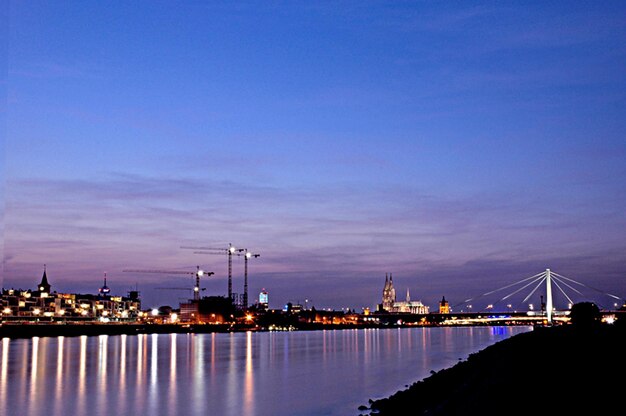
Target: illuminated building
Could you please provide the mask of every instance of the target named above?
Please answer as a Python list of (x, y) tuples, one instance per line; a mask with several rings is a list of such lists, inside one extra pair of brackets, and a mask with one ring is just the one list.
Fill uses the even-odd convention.
[(388, 277), (386, 273), (385, 284), (383, 291), (382, 305), (383, 310), (391, 312), (393, 308), (396, 301), (396, 294), (393, 285), (392, 275)]
[(128, 297), (116, 296), (108, 296), (110, 291), (106, 285), (106, 280), (104, 287), (100, 289), (98, 295), (88, 294), (76, 294), (51, 292), (51, 286), (48, 281), (46, 268), (36, 291), (29, 290), (3, 289), (0, 299), (0, 304), (2, 308), (0, 316), (5, 321), (26, 321), (30, 320), (63, 321), (132, 321), (137, 318), (141, 308), (139, 292), (135, 291), (131, 292)]
[(439, 313), (442, 314), (448, 314), (450, 313), (450, 309), (449, 304), (446, 300), (444, 295), (442, 298), (442, 299), (439, 304)]
[(393, 286), (393, 281), (391, 273), (388, 279), (386, 275), (385, 285), (383, 291), (382, 308), (386, 311), (392, 313), (429, 314), (429, 308), (420, 301), (412, 301), (410, 298), (410, 293), (408, 288), (405, 301), (396, 301), (396, 296), (395, 289)]
[(411, 301), (410, 296), (409, 290), (407, 287), (406, 301), (395, 302), (393, 305), (393, 312), (409, 313), (414, 314), (429, 314), (429, 308), (420, 301)]
[(260, 309), (267, 310), (269, 305), (268, 300), (268, 292), (264, 289), (260, 292), (259, 297), (259, 305)]
[(212, 323), (221, 323), (231, 321), (236, 309), (231, 298), (220, 296), (209, 296), (196, 300), (189, 300), (188, 302), (180, 303), (180, 314), (179, 318), (181, 322)]
[(180, 313), (181, 321), (186, 322), (196, 322), (200, 321), (200, 317), (198, 307), (198, 302), (190, 300), (189, 302), (180, 303)]

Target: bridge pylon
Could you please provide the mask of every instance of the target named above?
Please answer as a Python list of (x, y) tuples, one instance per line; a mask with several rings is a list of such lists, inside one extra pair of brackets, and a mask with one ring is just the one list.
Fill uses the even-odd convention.
[(545, 270), (546, 290), (546, 319), (548, 324), (552, 324), (553, 301), (552, 298), (551, 276), (551, 272), (549, 268)]

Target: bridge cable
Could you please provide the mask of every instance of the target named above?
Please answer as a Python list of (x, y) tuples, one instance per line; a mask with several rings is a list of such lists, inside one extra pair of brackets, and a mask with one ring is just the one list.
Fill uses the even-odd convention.
[[(555, 283), (556, 285), (557, 281), (567, 286), (578, 293), (580, 295), (584, 297), (586, 296), (586, 295), (567, 284), (564, 280), (555, 277)], [(601, 302), (596, 302), (600, 307), (604, 309), (609, 309)], [(568, 298), (569, 302), (573, 304), (574, 302), (570, 301), (572, 300)]]
[(507, 299), (512, 296), (523, 290), (529, 286), (540, 280), (546, 278), (543, 276), (539, 276), (534, 280), (528, 283), (522, 287), (507, 295), (495, 302), (493, 305), (495, 305), (506, 299)]
[(537, 285), (526, 297), (521, 303), (524, 304), (534, 293), (539, 287), (543, 284), (547, 277), (545, 275), (543, 278)]
[(574, 291), (579, 294), (579, 295), (584, 296), (584, 294), (572, 286), (570, 285), (564, 280), (555, 276), (555, 278), (554, 276), (555, 281), (559, 281), (561, 283)]
[(501, 300), (504, 300), (510, 297), (524, 289), (537, 281), (541, 279), (545, 279), (546, 278), (541, 276), (536, 279), (525, 285), (519, 289), (502, 298)]
[(622, 299), (621, 297), (617, 296), (593, 287), (584, 284), (556, 273), (552, 272), (552, 273), (561, 278), (577, 284), (600, 293), (621, 301)]
[(481, 297), (489, 295), (497, 292), (517, 285), (529, 280), (536, 278), (541, 275), (545, 273), (546, 272), (542, 272), (527, 278), (525, 278), (517, 282), (513, 283), (492, 291), (490, 291), (466, 300), (456, 305), (454, 305), (455, 307), (468, 302), (472, 301)]
[(572, 300), (565, 292), (558, 283), (556, 278), (555, 280), (554, 278), (553, 282), (558, 289), (560, 290), (570, 303), (570, 304), (574, 304), (574, 302)]

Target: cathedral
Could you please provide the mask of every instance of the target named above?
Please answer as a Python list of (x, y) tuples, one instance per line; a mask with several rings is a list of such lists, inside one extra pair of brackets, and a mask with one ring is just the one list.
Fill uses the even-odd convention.
[(385, 284), (383, 291), (382, 304), (382, 309), (387, 312), (394, 313), (429, 314), (429, 308), (420, 301), (411, 301), (409, 289), (407, 288), (406, 301), (397, 301), (395, 289), (393, 286), (393, 279), (392, 274), (386, 275)]

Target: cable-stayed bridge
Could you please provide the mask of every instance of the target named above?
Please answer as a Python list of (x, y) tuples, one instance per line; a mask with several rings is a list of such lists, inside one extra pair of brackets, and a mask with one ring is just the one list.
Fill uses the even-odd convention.
[[(452, 306), (453, 311), (460, 309), (462, 313), (471, 314), (463, 318), (470, 319), (494, 319), (503, 318), (503, 314), (497, 315), (498, 312), (503, 313), (514, 314), (516, 319), (523, 318), (525, 313), (529, 320), (540, 319), (550, 324), (555, 320), (558, 320), (569, 315), (569, 311), (575, 303), (586, 301), (594, 303), (604, 310), (616, 310), (625, 304), (622, 297), (601, 290), (547, 269), (541, 272), (471, 298), (466, 299), (462, 302)], [(486, 314), (487, 318), (482, 317), (474, 317), (475, 313)]]

